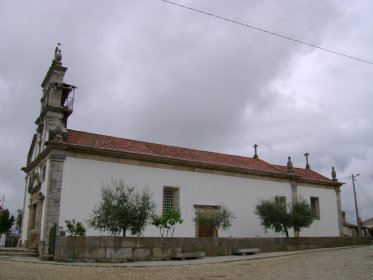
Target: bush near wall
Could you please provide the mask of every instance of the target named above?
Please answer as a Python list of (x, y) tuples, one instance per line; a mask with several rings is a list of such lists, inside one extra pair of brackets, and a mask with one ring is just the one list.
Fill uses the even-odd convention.
[(291, 238), (178, 238), (136, 237), (102, 236), (98, 237), (88, 236), (58, 236), (56, 242), (56, 246), (54, 259), (58, 261), (85, 261), (108, 262), (122, 262), (146, 260), (169, 260), (175, 252), (205, 252), (206, 256), (214, 256), (231, 255), (234, 249), (247, 248), (259, 248), (261, 252), (266, 252), (287, 251), (309, 249), (363, 245), (371, 244), (370, 237), (323, 237), (313, 238), (309, 237)]

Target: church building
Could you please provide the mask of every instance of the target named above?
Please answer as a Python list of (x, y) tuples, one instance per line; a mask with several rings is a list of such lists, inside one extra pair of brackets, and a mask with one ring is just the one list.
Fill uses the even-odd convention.
[[(287, 166), (274, 165), (259, 158), (256, 149), (253, 158), (151, 143), (68, 129), (68, 119), (73, 111), (73, 104), (76, 87), (64, 82), (64, 76), (67, 68), (62, 65), (61, 49), (57, 46), (53, 61), (41, 85), (42, 91), (40, 114), (36, 121), (36, 131), (33, 137), (27, 158), (26, 166), (21, 169), (26, 173), (25, 186), (24, 213), (22, 231), (22, 245), (29, 248), (39, 248), (40, 254), (46, 254), (50, 238), (50, 231), (53, 226), (65, 228), (65, 220), (75, 219), (82, 222), (87, 228), (87, 235), (101, 235), (105, 234), (88, 227), (87, 222), (94, 207), (100, 199), (101, 185), (108, 185), (114, 180), (121, 180), (128, 185), (135, 185), (137, 190), (149, 189), (157, 206), (156, 212), (160, 213), (165, 208), (173, 207), (180, 210), (184, 222), (176, 227), (174, 237), (200, 237), (204, 236), (233, 237), (272, 237), (280, 235), (272, 231), (264, 231), (258, 217), (254, 213), (256, 204), (261, 200), (279, 196), (288, 204), (301, 198), (310, 202), (314, 218), (312, 225), (300, 232), (300, 236), (311, 237), (338, 236), (342, 235), (342, 222), (340, 192), (341, 183), (337, 181), (333, 168), (332, 179), (327, 178), (312, 170), (308, 164), (303, 168), (294, 168), (289, 157)], [(231, 228), (227, 231), (201, 230), (192, 220), (199, 211), (213, 211), (223, 205), (228, 208), (234, 215)], [(144, 236), (160, 236), (157, 227), (148, 224), (143, 233)]]

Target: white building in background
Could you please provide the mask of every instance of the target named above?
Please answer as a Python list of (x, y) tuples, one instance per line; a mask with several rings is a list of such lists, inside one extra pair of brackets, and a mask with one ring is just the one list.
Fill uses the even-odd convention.
[[(255, 146), (255, 154), (252, 158), (163, 145), (107, 136), (67, 129), (67, 121), (72, 111), (73, 100), (75, 87), (62, 81), (67, 68), (62, 65), (61, 51), (56, 47), (55, 57), (42, 83), (41, 113), (36, 122), (37, 126), (27, 158), (27, 165), (22, 169), (26, 172), (25, 207), (22, 231), (23, 246), (31, 248), (40, 247), (46, 254), (50, 229), (55, 223), (59, 227), (65, 227), (65, 219), (74, 219), (85, 222), (89, 217), (95, 204), (100, 200), (100, 188), (114, 180), (122, 179), (126, 183), (133, 185), (140, 191), (147, 187), (153, 194), (153, 199), (157, 205), (157, 212), (161, 212), (163, 206), (180, 208), (184, 222), (176, 227), (175, 236), (184, 237), (208, 236), (215, 231), (198, 229), (193, 221), (196, 211), (215, 209), (223, 204), (235, 214), (232, 227), (226, 232), (218, 232), (218, 237), (264, 237), (278, 236), (273, 232), (265, 232), (260, 224), (258, 217), (254, 214), (255, 206), (260, 199), (270, 198), (276, 195), (284, 197), (288, 203), (302, 197), (311, 203), (315, 219), (310, 228), (302, 230), (300, 236), (340, 236), (342, 232), (342, 221), (340, 201), (340, 188), (342, 184), (335, 177), (331, 180), (311, 170), (308, 164), (306, 168), (293, 168), (289, 158), (288, 166), (273, 165), (258, 158)], [(159, 236), (158, 229), (148, 225), (143, 236)], [(88, 227), (87, 235), (96, 235), (103, 234)]]

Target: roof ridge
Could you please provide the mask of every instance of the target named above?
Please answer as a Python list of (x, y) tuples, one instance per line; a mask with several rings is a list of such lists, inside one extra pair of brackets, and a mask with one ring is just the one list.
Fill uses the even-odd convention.
[(160, 146), (170, 148), (174, 148), (186, 150), (191, 151), (200, 152), (219, 155), (226, 156), (231, 156), (241, 158), (243, 159), (258, 160), (271, 166), (273, 165), (261, 159), (256, 159), (251, 157), (243, 156), (244, 155), (231, 154), (219, 152), (204, 150), (193, 148), (183, 147), (172, 145), (156, 143), (147, 141), (130, 139), (116, 136), (112, 136), (103, 134), (89, 132), (70, 129), (67, 129), (69, 133), (69, 131), (73, 131), (75, 132), (87, 134), (99, 136), (112, 138), (134, 142), (147, 144)]

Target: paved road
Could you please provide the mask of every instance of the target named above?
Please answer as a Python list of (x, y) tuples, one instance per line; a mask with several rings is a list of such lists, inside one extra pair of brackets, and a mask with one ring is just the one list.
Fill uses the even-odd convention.
[(336, 279), (340, 280), (365, 279), (373, 279), (373, 246), (360, 247), (325, 251), (315, 251), (294, 255), (287, 255), (279, 257), (253, 259), (229, 262), (169, 266), (165, 261), (163, 266), (144, 267), (106, 266), (59, 264), (38, 261), (31, 263), (18, 260), (0, 259), (0, 279), (77, 279), (81, 280), (90, 279), (110, 280), (115, 279), (230, 279), (258, 279), (262, 280), (273, 279), (279, 280), (300, 279)]

